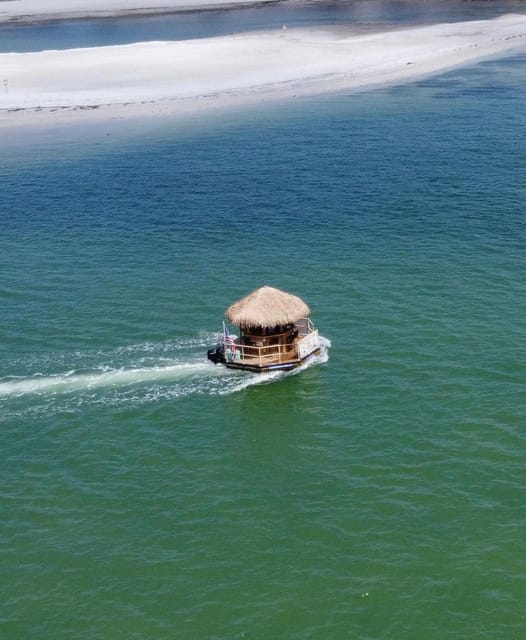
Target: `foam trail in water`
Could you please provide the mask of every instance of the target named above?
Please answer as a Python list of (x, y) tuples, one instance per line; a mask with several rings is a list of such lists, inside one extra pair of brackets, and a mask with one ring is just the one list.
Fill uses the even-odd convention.
[[(133, 386), (143, 386), (151, 389), (153, 385), (175, 385), (174, 391), (179, 395), (186, 395), (197, 389), (201, 392), (224, 395), (240, 391), (250, 386), (269, 383), (327, 361), (330, 342), (321, 337), (322, 349), (319, 355), (310, 357), (299, 367), (290, 371), (276, 371), (261, 373), (250, 373), (229, 370), (222, 366), (216, 366), (202, 359), (197, 360), (197, 353), (186, 361), (163, 364), (167, 358), (163, 357), (163, 363), (150, 366), (125, 366), (99, 367), (87, 372), (80, 372), (76, 369), (61, 373), (46, 375), (39, 374), (28, 377), (5, 379), (0, 382), (0, 397), (20, 397), (28, 395), (55, 395), (103, 389), (122, 389)], [(137, 351), (136, 345), (132, 350)], [(145, 350), (142, 345), (140, 351)]]
[(123, 386), (144, 383), (175, 381), (195, 376), (216, 376), (222, 371), (205, 362), (191, 362), (159, 367), (110, 369), (88, 373), (76, 373), (71, 371), (67, 373), (18, 379), (0, 383), (0, 396), (17, 396), (29, 394), (50, 394), (63, 393), (109, 387)]

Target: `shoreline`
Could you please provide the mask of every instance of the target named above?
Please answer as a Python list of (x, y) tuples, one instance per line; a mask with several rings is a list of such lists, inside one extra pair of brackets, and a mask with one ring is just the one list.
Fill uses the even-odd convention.
[(105, 19), (170, 15), (181, 13), (216, 11), (227, 11), (283, 3), (289, 0), (107, 0), (68, 0), (47, 0), (44, 12), (40, 0), (0, 0), (0, 26), (7, 25), (15, 25), (34, 24), (75, 20)]
[(508, 15), (493, 20), (445, 24), (360, 34), (350, 29), (308, 28), (259, 32), (187, 41), (139, 43), (128, 45), (31, 53), (0, 54), (0, 64), (7, 84), (0, 88), (0, 128), (39, 122), (49, 124), (65, 121), (78, 121), (196, 113), (251, 104), (331, 93), (347, 90), (367, 90), (382, 86), (412, 82), (420, 78), (488, 59), (512, 54), (526, 49), (526, 16)]

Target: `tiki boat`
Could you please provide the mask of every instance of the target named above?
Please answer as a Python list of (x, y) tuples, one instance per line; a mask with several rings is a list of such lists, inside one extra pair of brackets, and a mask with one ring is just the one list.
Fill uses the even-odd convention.
[(291, 369), (320, 354), (323, 348), (318, 331), (309, 318), (310, 310), (306, 303), (298, 297), (265, 285), (229, 307), (225, 315), (228, 320), (239, 328), (239, 336), (232, 334), (224, 322), (222, 333), (216, 346), (208, 351), (208, 358), (216, 364), (220, 363), (230, 368), (259, 372), (284, 369)]

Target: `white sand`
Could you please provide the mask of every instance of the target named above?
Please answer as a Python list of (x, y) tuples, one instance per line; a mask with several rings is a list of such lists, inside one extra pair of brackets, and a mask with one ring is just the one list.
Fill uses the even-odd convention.
[(165, 13), (173, 11), (196, 10), (224, 6), (228, 7), (266, 3), (271, 0), (0, 0), (0, 23), (8, 21), (19, 22), (80, 18), (89, 17), (105, 17), (122, 14), (132, 14), (136, 13), (145, 14)]
[(25, 122), (36, 109), (42, 109), (53, 118), (58, 113), (102, 106), (97, 112), (106, 111), (112, 115), (132, 112), (135, 105), (145, 113), (167, 109), (174, 112), (292, 96), (410, 81), (416, 78), (487, 58), (526, 48), (526, 16), (511, 15), (492, 20), (438, 25), (358, 36), (344, 30), (296, 29), (186, 41), (137, 43), (132, 45), (29, 53), (0, 54), (0, 82), (7, 80), (7, 86), (0, 85), (0, 124), (8, 124), (24, 114)]

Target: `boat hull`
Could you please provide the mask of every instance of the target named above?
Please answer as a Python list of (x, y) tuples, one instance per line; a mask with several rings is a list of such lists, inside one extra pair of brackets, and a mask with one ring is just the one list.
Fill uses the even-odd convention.
[(315, 351), (309, 354), (301, 360), (297, 360), (279, 363), (263, 365), (256, 365), (239, 362), (225, 362), (225, 366), (230, 369), (236, 369), (258, 373), (281, 370), (289, 370), (297, 368), (313, 357), (321, 354), (321, 347)]
[(246, 371), (256, 373), (260, 373), (283, 370), (291, 370), (296, 368), (307, 362), (310, 359), (319, 356), (322, 350), (321, 345), (301, 358), (278, 362), (258, 363), (252, 362), (245, 360), (226, 360), (224, 352), (220, 347), (208, 351), (208, 359), (217, 364), (221, 364), (230, 369)]
[(322, 345), (318, 331), (307, 318), (292, 324), (270, 330), (259, 330), (253, 329), (249, 332), (243, 327), (240, 338), (224, 330), (222, 337), (214, 348), (208, 350), (207, 358), (216, 364), (221, 364), (231, 369), (260, 373), (283, 370), (290, 370), (299, 367), (309, 359), (320, 355), (322, 351)]

